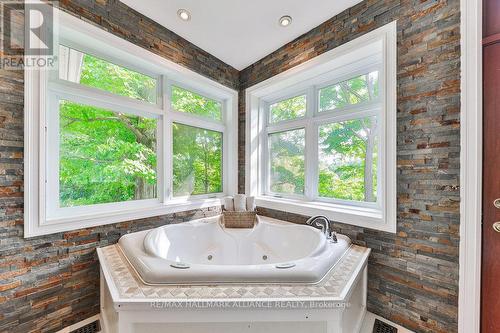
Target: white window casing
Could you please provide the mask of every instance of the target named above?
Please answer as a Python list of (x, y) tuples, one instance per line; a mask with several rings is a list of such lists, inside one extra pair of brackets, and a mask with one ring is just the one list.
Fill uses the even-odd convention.
[[(149, 76), (157, 80), (157, 103), (155, 104), (122, 96), (62, 79), (55, 70), (25, 70), (25, 203), (24, 236), (29, 237), (161, 215), (181, 211), (220, 205), (222, 196), (235, 194), (237, 190), (237, 115), (238, 92), (131, 43), (62, 11), (58, 11), (59, 26), (58, 39), (64, 45)], [(157, 198), (122, 202), (60, 208), (58, 203), (59, 197), (59, 154), (58, 112), (60, 99), (128, 114), (157, 119)], [(179, 197), (172, 197), (172, 122), (220, 132), (223, 136), (222, 155), (222, 181), (223, 191), (219, 193)], [(170, 100), (170, 88), (172, 84), (220, 102), (222, 106), (223, 120), (219, 121), (172, 110)], [(64, 63), (62, 78), (75, 78), (74, 67), (81, 59), (70, 52), (61, 55)]]
[[(246, 194), (257, 196), (257, 206), (306, 215), (326, 215), (334, 221), (396, 233), (396, 100), (397, 96), (396, 75), (396, 21), (386, 25), (271, 78), (246, 89)], [(367, 116), (376, 116), (378, 125), (378, 141), (377, 196), (376, 202), (353, 201), (319, 197), (318, 192), (318, 130), (321, 125), (362, 118)], [(305, 182), (304, 195), (276, 193), (270, 192), (269, 179), (268, 143), (267, 139), (269, 134), (305, 127)], [(343, 107), (339, 109), (319, 112), (318, 95), (319, 89), (374, 71), (379, 71), (379, 97), (371, 101)], [(300, 95), (307, 95), (307, 107), (305, 116), (294, 119), (270, 123), (269, 105)]]

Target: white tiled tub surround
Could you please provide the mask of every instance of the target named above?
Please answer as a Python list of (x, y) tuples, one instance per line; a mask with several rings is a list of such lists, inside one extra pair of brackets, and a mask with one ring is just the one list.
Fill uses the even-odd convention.
[(223, 333), (246, 332), (301, 333), (306, 331), (310, 333), (351, 333), (359, 331), (366, 311), (367, 262), (370, 250), (356, 245), (350, 245), (345, 254), (321, 282), (317, 284), (232, 284), (206, 285), (147, 285), (138, 276), (117, 245), (97, 249), (101, 268), (101, 313), (106, 332), (111, 333), (143, 333), (169, 332), (182, 333), (201, 333), (212, 332)]
[(126, 235), (119, 240), (119, 248), (145, 284), (198, 284), (231, 283), (247, 284), (254, 283), (317, 283), (325, 277), (328, 272), (343, 256), (350, 245), (349, 238), (339, 234), (337, 243), (329, 242), (320, 230), (304, 225), (299, 225), (259, 216), (255, 227), (247, 229), (241, 228), (232, 229), (222, 227), (219, 215), (179, 224), (173, 224), (153, 229)]

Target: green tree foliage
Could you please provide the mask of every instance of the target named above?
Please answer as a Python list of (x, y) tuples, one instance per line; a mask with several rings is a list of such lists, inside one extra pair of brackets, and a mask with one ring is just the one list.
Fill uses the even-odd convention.
[(294, 130), (275, 133), (269, 135), (270, 159), (271, 172), (270, 187), (271, 191), (279, 193), (300, 194), (304, 194), (304, 174), (305, 168), (304, 161), (305, 139), (305, 129)]
[(378, 72), (373, 72), (368, 74), (359, 76), (321, 89), (319, 95), (319, 110), (322, 111), (337, 109), (348, 106), (370, 101), (378, 97)]
[(173, 156), (174, 160), (173, 171), (173, 180), (174, 196), (181, 196), (202, 194), (222, 192), (222, 133), (174, 123), (173, 128)]
[[(318, 160), (319, 177), (318, 192), (321, 197), (349, 200), (375, 202), (376, 198), (378, 157), (377, 144), (377, 120), (375, 116), (353, 120), (323, 125), (319, 127)], [(269, 139), (271, 166), (271, 190), (275, 192), (303, 194), (304, 186), (304, 129), (271, 134)], [(319, 93), (319, 111), (325, 111), (339, 109), (348, 106), (371, 101), (378, 98), (378, 72), (372, 72), (321, 89)], [(305, 97), (302, 103), (297, 97), (274, 104), (271, 108), (271, 122), (294, 119), (300, 116), (305, 108)]]
[(65, 101), (60, 101), (60, 203), (62, 207), (80, 205), (127, 201), (127, 200), (153, 198), (156, 194), (156, 120), (134, 116), (124, 115), (103, 109)]
[(172, 88), (172, 105), (174, 110), (198, 115), (203, 116), (217, 120), (222, 120), (222, 107), (221, 103), (211, 99), (202, 96), (187, 90), (174, 86)]
[(281, 121), (294, 119), (305, 116), (306, 110), (306, 95), (302, 95), (296, 97), (290, 98), (271, 105), (270, 108), (270, 122), (273, 123)]
[(320, 126), (319, 133), (319, 196), (324, 197), (358, 201), (376, 201), (377, 148), (376, 141), (376, 117), (370, 117)]
[(110, 92), (135, 99), (152, 103), (156, 103), (157, 95), (157, 81), (151, 77), (105, 61), (87, 54), (83, 56), (80, 80), (81, 84), (101, 89)]

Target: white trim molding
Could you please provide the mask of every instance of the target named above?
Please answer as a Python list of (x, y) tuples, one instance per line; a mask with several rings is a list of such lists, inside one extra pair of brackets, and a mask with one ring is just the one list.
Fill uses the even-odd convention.
[[(116, 36), (67, 13), (56, 9), (59, 22), (57, 38), (62, 44), (121, 66), (127, 67), (156, 79), (158, 97), (157, 104), (136, 100), (59, 78), (57, 70), (25, 70), (25, 151), (25, 185), (24, 236), (29, 237), (167, 214), (182, 211), (221, 205), (222, 196), (233, 195), (237, 192), (237, 168), (238, 92), (234, 90)], [(157, 120), (157, 197), (152, 199), (72, 207), (59, 207), (59, 149), (58, 110), (60, 100), (66, 100)], [(220, 132), (222, 136), (222, 192), (184, 197), (174, 197), (172, 187), (172, 126), (172, 122)], [(219, 102), (222, 109), (222, 119), (216, 120), (172, 110), (170, 96), (172, 83), (178, 85)]]
[(461, 122), (461, 161), (460, 180), (461, 186), (460, 193), (461, 197), (460, 214), (459, 297), (458, 329), (460, 333), (474, 333), (480, 331), (480, 324), (481, 266), (481, 240), (482, 192), (482, 43), (482, 0), (461, 0)]
[[(396, 126), (397, 100), (396, 74), (397, 66), (397, 21), (386, 25), (253, 86), (246, 89), (246, 171), (245, 180), (246, 194), (258, 197), (256, 201), (258, 206), (306, 215), (324, 215), (335, 221), (395, 233), (397, 204), (396, 189), (396, 162), (397, 130)], [(377, 194), (377, 202), (360, 202), (320, 198), (317, 189), (317, 166), (316, 129), (318, 124), (354, 119), (364, 116), (376, 116), (380, 125), (379, 136), (379, 160)], [(267, 133), (296, 128), (306, 128), (305, 167), (306, 171), (304, 195), (274, 195), (269, 190), (267, 152)], [(379, 71), (380, 95), (377, 100), (364, 104), (350, 106), (333, 112), (316, 112), (316, 101), (318, 89), (326, 85), (352, 78), (373, 71)], [(274, 101), (303, 94), (308, 96), (306, 115), (299, 119), (268, 124), (268, 105)]]

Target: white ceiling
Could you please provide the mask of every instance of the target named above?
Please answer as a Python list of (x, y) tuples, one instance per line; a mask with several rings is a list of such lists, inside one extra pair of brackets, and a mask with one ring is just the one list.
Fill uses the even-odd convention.
[[(121, 0), (122, 2), (193, 43), (228, 64), (239, 70), (243, 69), (335, 15), (361, 1), (362, 0), (140, 0)], [(186, 9), (190, 12), (192, 17), (190, 21), (184, 22), (177, 17), (177, 11), (181, 8)], [(279, 18), (284, 15), (291, 15), (294, 22), (288, 27), (284, 28), (278, 25)]]

